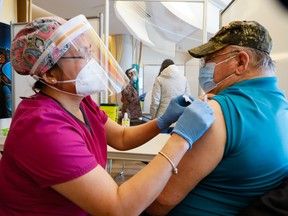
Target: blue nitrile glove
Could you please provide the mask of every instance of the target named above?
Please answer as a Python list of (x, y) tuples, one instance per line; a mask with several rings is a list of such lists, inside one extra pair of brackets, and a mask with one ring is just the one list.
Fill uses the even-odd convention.
[(183, 113), (179, 118), (174, 128), (171, 133), (171, 134), (176, 133), (185, 139), (189, 142), (189, 151), (192, 147), (192, 144), (202, 136), (215, 120), (215, 116), (214, 118), (213, 113), (214, 112), (206, 102), (202, 102), (201, 100), (197, 99), (196, 99), (185, 109)]
[(185, 109), (194, 99), (192, 96), (186, 95), (181, 95), (171, 99), (168, 106), (163, 114), (159, 117), (157, 121), (158, 127), (162, 130), (168, 128), (172, 123), (176, 122)]

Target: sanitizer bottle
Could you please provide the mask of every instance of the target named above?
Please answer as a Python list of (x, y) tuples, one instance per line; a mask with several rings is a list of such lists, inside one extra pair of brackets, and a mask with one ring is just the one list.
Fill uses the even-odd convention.
[(122, 126), (125, 127), (129, 127), (130, 125), (130, 119), (128, 117), (128, 113), (126, 112), (125, 111), (124, 116), (122, 120)]

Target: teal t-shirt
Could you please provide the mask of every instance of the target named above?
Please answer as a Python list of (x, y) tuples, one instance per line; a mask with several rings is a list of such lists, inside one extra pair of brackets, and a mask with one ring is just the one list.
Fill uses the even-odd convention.
[(278, 89), (276, 77), (266, 77), (264, 78), (257, 78), (241, 82), (227, 88), (212, 98), (220, 104), (226, 123), (227, 139), (223, 158), (219, 165), (190, 192), (183, 201), (172, 210), (168, 215), (197, 215), (201, 216), (218, 215), (235, 215), (254, 198), (279, 185), (283, 179), (288, 175), (288, 104), (283, 92)]

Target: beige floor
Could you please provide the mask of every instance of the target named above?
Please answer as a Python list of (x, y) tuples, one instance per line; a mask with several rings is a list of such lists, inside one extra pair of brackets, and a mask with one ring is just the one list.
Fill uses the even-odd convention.
[[(130, 178), (142, 169), (147, 164), (137, 161), (128, 161), (116, 160), (112, 160), (112, 166), (111, 175), (119, 186), (121, 184)], [(124, 167), (124, 171), (123, 169)], [(109, 164), (109, 161), (108, 162)]]

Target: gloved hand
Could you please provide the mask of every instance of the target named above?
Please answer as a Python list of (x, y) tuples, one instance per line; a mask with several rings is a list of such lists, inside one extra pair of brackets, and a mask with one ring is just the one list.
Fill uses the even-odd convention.
[(208, 104), (198, 99), (196, 99), (185, 109), (183, 113), (179, 118), (174, 128), (171, 133), (171, 134), (176, 133), (185, 139), (189, 142), (189, 151), (192, 147), (192, 144), (202, 136), (215, 120), (215, 118), (213, 115), (213, 111)]
[(171, 99), (167, 108), (163, 114), (158, 118), (157, 123), (158, 127), (162, 130), (167, 128), (173, 123), (177, 121), (179, 117), (183, 112), (188, 105), (192, 102), (188, 101), (189, 99), (192, 101), (195, 99), (191, 96), (185, 95), (181, 95)]

